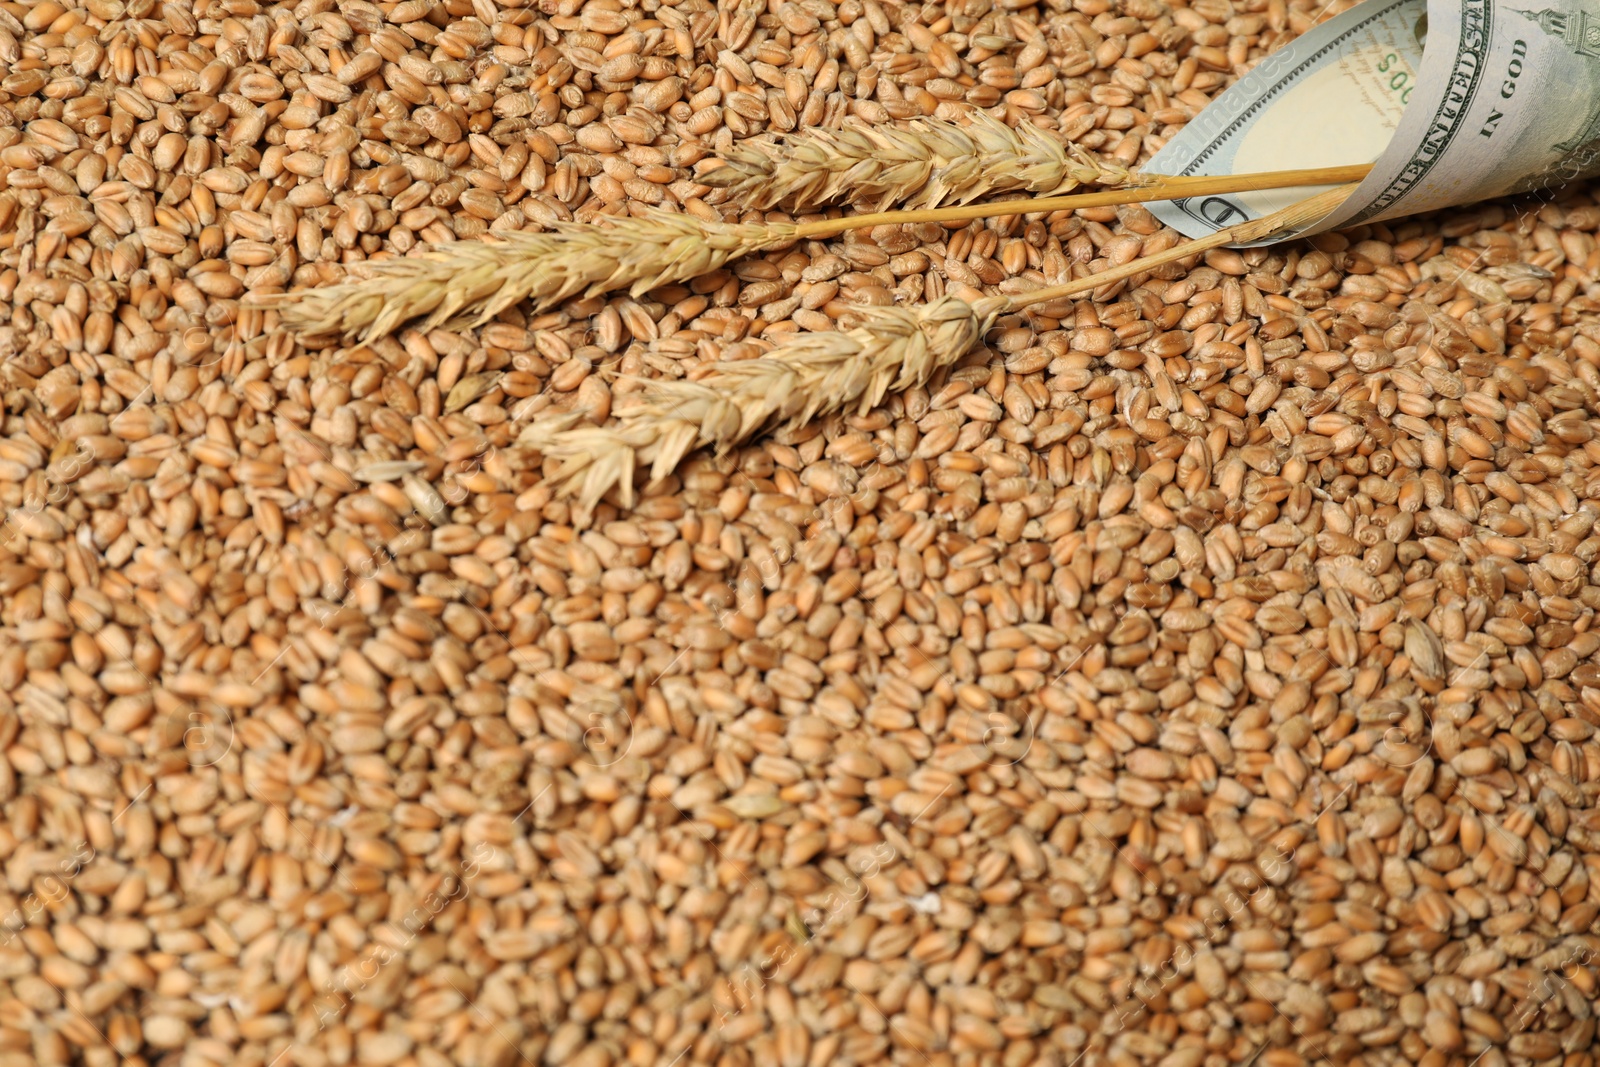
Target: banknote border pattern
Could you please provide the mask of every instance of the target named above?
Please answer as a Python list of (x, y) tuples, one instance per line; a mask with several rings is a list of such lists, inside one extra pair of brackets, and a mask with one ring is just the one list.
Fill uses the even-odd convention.
[[(1356, 225), (1387, 211), (1421, 181), (1444, 156), (1446, 150), (1465, 121), (1484, 77), (1493, 41), (1494, 0), (1461, 0), (1464, 28), (1469, 25), (1464, 15), (1475, 7), (1480, 9), (1478, 49), (1468, 48), (1466, 32), (1458, 36), (1456, 55), (1451, 65), (1449, 85), (1453, 85), (1462, 73), (1464, 56), (1473, 55), (1476, 65), (1469, 78), (1467, 87), (1453, 117), (1445, 128), (1434, 135), (1450, 101), (1449, 92), (1442, 98), (1417, 149), (1380, 194), (1366, 208), (1338, 224), (1340, 228)], [(1438, 145), (1429, 156), (1427, 152), (1430, 143)]]
[[(1209, 143), (1178, 173), (1185, 176), (1194, 174), (1234, 131), (1246, 124), (1247, 120), (1283, 90), (1303, 72), (1317, 63), (1328, 52), (1337, 49), (1346, 39), (1374, 22), (1382, 20), (1394, 9), (1413, 2), (1413, 0), (1392, 0), (1319, 47), (1288, 71), (1225, 126), (1214, 134)], [(1217, 225), (1205, 216), (1189, 209), (1190, 198), (1171, 202), (1173, 206), (1203, 225), (1215, 229)], [(1256, 73), (1273, 63), (1274, 56), (1269, 56), (1251, 72)], [(1275, 55), (1290, 55), (1294, 47), (1292, 43)]]

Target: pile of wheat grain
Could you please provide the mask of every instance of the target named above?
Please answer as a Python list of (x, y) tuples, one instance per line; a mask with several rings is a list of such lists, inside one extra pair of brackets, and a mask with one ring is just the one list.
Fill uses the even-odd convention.
[[(761, 357), (787, 336), (929, 317), (945, 297), (1013, 297), (1170, 248), (1177, 238), (1141, 207), (886, 228), (773, 248), (636, 295), (587, 291), (615, 275), (601, 259), (548, 306), (311, 350), (251, 298), (337, 284), (427, 245), (657, 207), (737, 224), (793, 221), (745, 206), (760, 185), (876, 206), (890, 175), (806, 181), (758, 143), (798, 129), (989, 117), (1044, 153), (1013, 189), (1059, 183), (1055, 143), (1123, 168), (1143, 161), (1249, 64), (1331, 12), (1307, 0), (723, 3), (172, 0), (0, 0), (0, 1065), (251, 1067), (759, 1064), (1056, 1067), (1593, 1066), (1600, 906), (1600, 649), (1595, 426), (1600, 418), (1600, 208), (1586, 188), (1251, 252), (1230, 251), (998, 318), (966, 356), (960, 314), (931, 335), (926, 385), (837, 365), (814, 378), (868, 404), (817, 418)], [(592, 511), (561, 491), (639, 409), (682, 424)], [(571, 433), (545, 456), (519, 438), (540, 425)], [(728, 381), (770, 383), (759, 405), (729, 403)], [(794, 423), (780, 436), (743, 434), (755, 417)]]

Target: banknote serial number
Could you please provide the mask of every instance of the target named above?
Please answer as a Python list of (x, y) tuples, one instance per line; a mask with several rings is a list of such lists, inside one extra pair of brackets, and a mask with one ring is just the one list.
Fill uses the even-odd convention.
[[(1513, 43), (1511, 58), (1507, 65), (1506, 78), (1501, 87), (1500, 98), (1508, 100), (1513, 97), (1518, 79), (1523, 71), (1523, 61), (1527, 54), (1527, 43), (1519, 39)], [(1499, 109), (1492, 109), (1480, 131), (1480, 135), (1486, 138), (1492, 138), (1498, 124), (1505, 115)]]
[(1408, 103), (1410, 95), (1415, 87), (1413, 74), (1396, 53), (1387, 53), (1375, 69), (1381, 74), (1390, 74), (1386, 84), (1393, 91), (1399, 94), (1399, 99), (1403, 106)]

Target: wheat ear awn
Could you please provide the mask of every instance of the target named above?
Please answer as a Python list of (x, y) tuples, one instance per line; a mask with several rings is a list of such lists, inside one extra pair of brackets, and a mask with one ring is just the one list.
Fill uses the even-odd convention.
[(371, 264), (372, 278), (333, 286), (252, 298), (257, 306), (277, 308), (286, 328), (308, 336), (357, 336), (370, 341), (414, 320), (425, 330), (448, 324), (480, 325), (508, 307), (526, 300), (537, 313), (574, 296), (595, 296), (623, 288), (636, 296), (656, 287), (695, 278), (742, 256), (782, 246), (799, 239), (820, 239), (871, 226), (926, 222), (950, 222), (1275, 188), (1306, 186), (1360, 179), (1369, 165), (1239, 175), (1153, 178), (1143, 187), (948, 208), (885, 212), (803, 222), (735, 223), (709, 222), (684, 214), (653, 209), (636, 216), (609, 218), (602, 226), (564, 222), (547, 232), (510, 234), (496, 240), (449, 242), (419, 256), (384, 260)]
[(985, 296), (971, 302), (950, 296), (912, 308), (862, 307), (862, 325), (850, 330), (791, 335), (762, 358), (714, 364), (696, 380), (646, 380), (620, 404), (615, 424), (604, 426), (581, 424), (581, 413), (567, 413), (533, 422), (518, 439), (560, 465), (552, 477), (562, 491), (576, 494), (585, 506), (592, 506), (613, 486), (620, 486), (625, 505), (632, 506), (634, 470), (648, 465), (652, 483), (668, 475), (688, 452), (707, 446), (723, 452), (761, 432), (800, 427), (819, 415), (852, 409), (865, 414), (888, 394), (927, 381), (934, 371), (960, 360), (1003, 313), (1085, 292), (1216, 247), (1265, 239), (1326, 215), (1355, 189), (1353, 184), (1319, 194), (1267, 216), (1073, 282), (1011, 297)]
[(793, 210), (845, 203), (881, 211), (898, 202), (913, 208), (968, 203), (982, 196), (1009, 191), (1060, 193), (1085, 184), (1120, 185), (1137, 180), (1126, 169), (1099, 160), (1028, 122), (1013, 128), (975, 108), (967, 124), (922, 117), (903, 127), (875, 126), (854, 118), (839, 129), (810, 128), (777, 139), (739, 143), (725, 154), (722, 166), (698, 176), (701, 183), (729, 190), (732, 199), (760, 210), (780, 206)]

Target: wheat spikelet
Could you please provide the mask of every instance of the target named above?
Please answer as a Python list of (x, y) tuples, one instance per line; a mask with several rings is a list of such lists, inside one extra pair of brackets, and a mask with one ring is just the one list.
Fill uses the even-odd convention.
[(844, 202), (878, 212), (898, 202), (909, 208), (967, 203), (984, 195), (1008, 191), (1065, 192), (1082, 184), (1125, 185), (1133, 178), (1127, 170), (1097, 160), (1027, 122), (1013, 128), (976, 109), (969, 125), (928, 118), (915, 120), (906, 127), (878, 127), (852, 119), (841, 130), (807, 129), (790, 134), (780, 141), (749, 141), (734, 146), (726, 155), (724, 165), (700, 177), (702, 184), (731, 190), (732, 198), (759, 210), (784, 205), (793, 211)]
[(717, 364), (700, 380), (649, 381), (631, 395), (614, 426), (577, 425), (577, 414), (533, 423), (518, 440), (563, 463), (554, 478), (589, 506), (618, 484), (630, 506), (635, 467), (649, 464), (652, 482), (670, 473), (687, 453), (706, 446), (723, 451), (761, 432), (801, 427), (819, 415), (853, 409), (865, 413), (890, 393), (926, 381), (936, 369), (951, 364), (968, 352), (1006, 306), (1004, 298), (985, 298), (971, 302), (948, 297), (913, 308), (862, 308), (863, 325), (849, 331), (792, 335), (765, 357)]
[(384, 260), (371, 264), (371, 279), (257, 299), (259, 306), (276, 307), (287, 328), (309, 335), (361, 335), (365, 340), (387, 334), (413, 319), (427, 316), (419, 328), (426, 330), (447, 324), (481, 325), (507, 307), (528, 299), (536, 312), (576, 296), (593, 296), (626, 288), (636, 296), (659, 286), (696, 277), (743, 255), (788, 243), (796, 237), (796, 226), (788, 223), (741, 224), (712, 222), (655, 208), (635, 217), (608, 218), (603, 226), (559, 221), (550, 232), (514, 232), (494, 242), (455, 241), (420, 256)]

